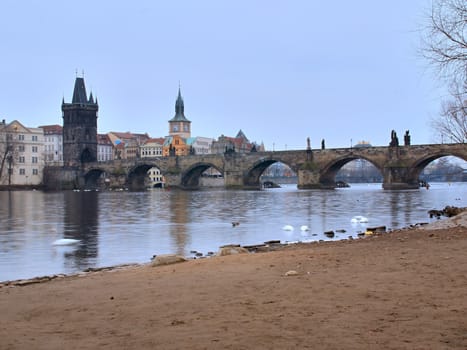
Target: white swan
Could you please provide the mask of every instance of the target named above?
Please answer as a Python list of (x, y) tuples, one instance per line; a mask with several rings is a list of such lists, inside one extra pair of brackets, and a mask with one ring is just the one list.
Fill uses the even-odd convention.
[(309, 227), (307, 225), (303, 225), (300, 227), (301, 231), (309, 231)]
[(366, 223), (368, 222), (368, 218), (367, 218), (363, 216), (354, 216), (351, 220), (352, 223)]
[(62, 238), (62, 239), (58, 239), (53, 242), (52, 245), (57, 246), (74, 245), (79, 243), (81, 241), (76, 239)]
[(286, 225), (281, 228), (285, 231), (293, 231), (294, 229), (294, 227), (290, 225)]

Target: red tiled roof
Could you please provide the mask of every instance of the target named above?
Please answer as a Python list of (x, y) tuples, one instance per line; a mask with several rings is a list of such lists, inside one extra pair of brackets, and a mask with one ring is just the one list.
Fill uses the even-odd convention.
[(57, 125), (49, 125), (39, 126), (39, 128), (42, 128), (44, 132), (44, 134), (62, 134), (62, 126), (55, 124)]

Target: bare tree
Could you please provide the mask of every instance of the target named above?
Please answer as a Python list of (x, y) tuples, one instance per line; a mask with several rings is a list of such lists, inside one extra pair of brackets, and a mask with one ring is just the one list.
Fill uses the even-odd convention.
[(450, 100), (443, 103), (441, 110), (440, 117), (433, 120), (432, 125), (435, 131), (443, 137), (454, 142), (467, 142), (466, 112), (467, 108), (467, 2), (463, 0), (434, 0), (428, 17), (427, 26), (424, 31), (422, 50), (423, 55), (433, 67), (441, 78), (445, 80), (449, 87)]
[(0, 141), (0, 184), (6, 184), (10, 185), (12, 172), (12, 167), (16, 157), (15, 148), (15, 143), (13, 139), (11, 134), (6, 134), (0, 135), (1, 140)]
[(424, 31), (422, 51), (423, 55), (438, 72), (441, 76), (449, 81), (455, 81), (458, 85), (463, 87), (464, 93), (466, 88), (467, 80), (467, 4), (465, 0), (434, 0), (432, 6), (431, 12), (428, 16), (428, 24)]
[(436, 118), (432, 119), (432, 128), (440, 135), (442, 139), (441, 141), (463, 143), (467, 142), (467, 98), (466, 94), (461, 92), (457, 85), (453, 84), (450, 91), (451, 99), (443, 102), (441, 108), (440, 116)]

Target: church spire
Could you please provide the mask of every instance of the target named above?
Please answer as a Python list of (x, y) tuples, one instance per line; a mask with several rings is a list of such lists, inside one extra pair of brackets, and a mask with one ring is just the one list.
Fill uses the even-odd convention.
[(175, 116), (169, 121), (183, 121), (188, 122), (188, 121), (184, 114), (184, 103), (183, 99), (181, 95), (181, 90), (179, 85), (178, 96), (175, 105)]
[(179, 119), (185, 119), (184, 112), (184, 103), (181, 93), (180, 87), (179, 86), (177, 101), (176, 99), (175, 110), (176, 114), (175, 117)]

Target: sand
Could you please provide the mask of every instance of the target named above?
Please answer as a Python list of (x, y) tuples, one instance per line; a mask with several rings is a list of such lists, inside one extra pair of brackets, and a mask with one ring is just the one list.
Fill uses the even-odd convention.
[(296, 245), (268, 253), (242, 254), (194, 260), (167, 266), (136, 266), (58, 278), (42, 283), (0, 285), (0, 349), (394, 349), (467, 349), (467, 215), (462, 214), (423, 229), (407, 229), (356, 240)]

